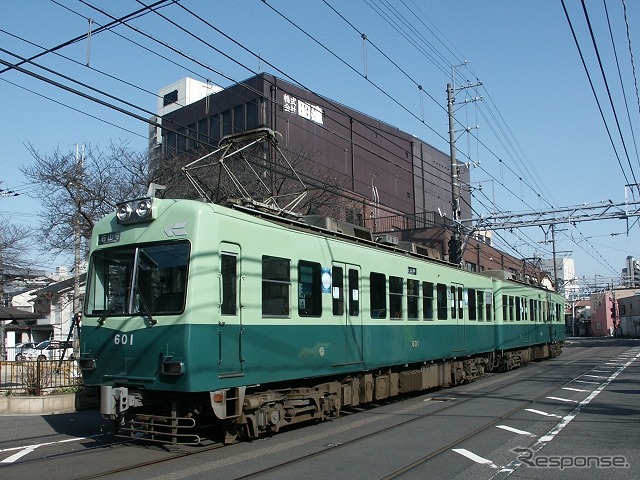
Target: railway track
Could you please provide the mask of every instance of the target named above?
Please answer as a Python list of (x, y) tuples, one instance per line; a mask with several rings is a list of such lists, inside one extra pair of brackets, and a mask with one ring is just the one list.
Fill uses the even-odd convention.
[[(520, 401), (510, 409), (493, 416), (488, 416), (483, 424), (451, 439), (437, 448), (379, 477), (386, 480), (400, 477), (421, 467), (529, 407), (548, 396), (554, 391), (573, 382), (581, 376), (586, 374), (601, 362), (592, 359), (603, 355), (606, 349), (597, 347), (575, 352), (568, 348), (562, 357), (541, 364), (529, 365), (508, 374), (495, 374), (469, 385), (430, 393), (425, 400), (429, 402), (429, 412), (416, 413), (425, 403), (409, 402), (407, 407), (388, 416), (396, 419), (401, 415), (405, 418), (391, 425), (371, 429), (380, 418), (377, 407), (364, 409), (362, 418), (354, 421), (352, 426), (336, 423), (336, 429), (342, 432), (369, 424), (369, 431), (355, 436), (343, 442), (325, 443), (323, 448), (280, 461), (270, 458), (271, 465), (232, 478), (244, 479), (281, 477), (288, 469), (299, 467), (306, 462), (320, 462), (339, 451), (358, 447), (367, 441), (382, 438), (394, 431), (428, 419), (449, 414), (471, 402), (492, 397), (502, 390), (517, 386), (524, 381), (536, 381), (563, 367), (570, 366), (557, 382), (528, 399)], [(142, 454), (143, 460), (93, 472), (87, 470), (84, 475), (71, 475), (67, 477), (75, 480), (125, 476), (132, 474), (144, 474), (150, 468), (167, 465), (169, 471), (173, 462), (190, 457), (193, 465), (203, 462), (211, 469), (215, 468), (216, 462), (226, 465), (245, 462), (249, 458), (261, 458), (261, 450), (274, 449), (273, 445), (265, 446), (268, 440), (250, 443), (251, 453), (243, 449), (234, 454), (234, 446), (226, 447), (223, 452), (230, 453), (230, 457), (210, 459), (211, 452), (223, 447), (219, 442), (197, 447), (151, 447), (144, 442), (131, 441), (105, 442), (76, 451), (21, 461), (21, 465), (40, 469), (39, 464), (56, 459), (63, 461), (73, 456), (73, 463), (82, 462), (81, 458), (101, 450), (110, 454), (115, 452), (141, 448), (148, 452), (153, 448), (158, 454), (156, 459)], [(309, 439), (298, 442), (285, 441), (282, 450), (293, 448), (295, 444), (310, 443), (337, 436), (328, 429), (319, 434), (308, 427), (301, 427), (298, 433), (309, 431)], [(188, 468), (172, 475), (167, 474), (167, 478), (184, 478), (194, 473)], [(358, 418), (358, 413), (348, 414), (354, 419)], [(385, 405), (401, 403), (396, 400)], [(366, 411), (373, 415), (365, 416)], [(0, 475), (4, 474), (0, 466)], [(298, 449), (303, 452), (309, 449)]]

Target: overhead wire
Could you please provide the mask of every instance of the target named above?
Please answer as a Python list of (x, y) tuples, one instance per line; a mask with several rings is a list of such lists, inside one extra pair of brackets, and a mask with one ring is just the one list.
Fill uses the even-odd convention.
[[(266, 2), (265, 1), (265, 3), (266, 3)], [(381, 53), (382, 53), (382, 52), (381, 51)], [(434, 101), (435, 101), (435, 100), (434, 99)], [(441, 136), (441, 138), (442, 138), (442, 137)]]

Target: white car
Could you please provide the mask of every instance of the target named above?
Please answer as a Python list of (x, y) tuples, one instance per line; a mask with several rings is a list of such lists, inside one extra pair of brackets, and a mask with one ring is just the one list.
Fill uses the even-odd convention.
[(24, 351), (28, 349), (32, 349), (36, 347), (36, 343), (32, 342), (26, 342), (24, 343), (20, 343), (16, 344), (14, 351), (15, 356), (15, 360), (20, 361), (18, 360), (23, 360), (22, 353)]
[(50, 340), (46, 340), (36, 345), (35, 347), (23, 350), (20, 355), (22, 360), (59, 360), (60, 358), (69, 359), (74, 359), (72, 341)]

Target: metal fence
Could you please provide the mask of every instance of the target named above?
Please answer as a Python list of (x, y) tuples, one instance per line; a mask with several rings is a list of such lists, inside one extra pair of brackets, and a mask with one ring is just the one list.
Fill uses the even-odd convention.
[(58, 393), (69, 393), (75, 391), (82, 386), (82, 377), (76, 360), (38, 360), (34, 361), (0, 361), (0, 395), (26, 395), (37, 396)]

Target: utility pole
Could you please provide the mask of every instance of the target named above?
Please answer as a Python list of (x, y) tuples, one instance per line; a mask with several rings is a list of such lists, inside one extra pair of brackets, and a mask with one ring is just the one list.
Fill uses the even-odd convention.
[(552, 243), (553, 268), (554, 282), (556, 292), (560, 293), (558, 286), (558, 279), (557, 264), (556, 253), (555, 230), (555, 224), (551, 224), (550, 229), (551, 227)]
[[(73, 218), (74, 254), (74, 275), (73, 290), (72, 317), (70, 331), (75, 327), (76, 315), (79, 311), (80, 307), (79, 302), (79, 280), (81, 240), (80, 231), (80, 219), (79, 210), (81, 207), (81, 203), (80, 199), (83, 179), (84, 175), (84, 145), (81, 146), (76, 143), (76, 170), (77, 172), (75, 188), (76, 202)], [(79, 339), (75, 338), (74, 342), (74, 346), (78, 344)]]
[[(459, 265), (462, 261), (462, 246), (460, 216), (460, 185), (458, 169), (458, 165), (456, 159), (455, 116), (454, 107), (456, 90), (453, 83), (453, 72), (456, 67), (452, 67), (452, 83), (447, 84), (447, 98), (449, 122), (449, 143), (450, 147), (451, 181), (452, 205), (453, 234), (448, 244), (449, 250), (449, 262)], [(458, 90), (475, 87), (481, 85), (479, 81), (477, 84), (460, 87)], [(478, 100), (476, 98), (471, 101)]]

